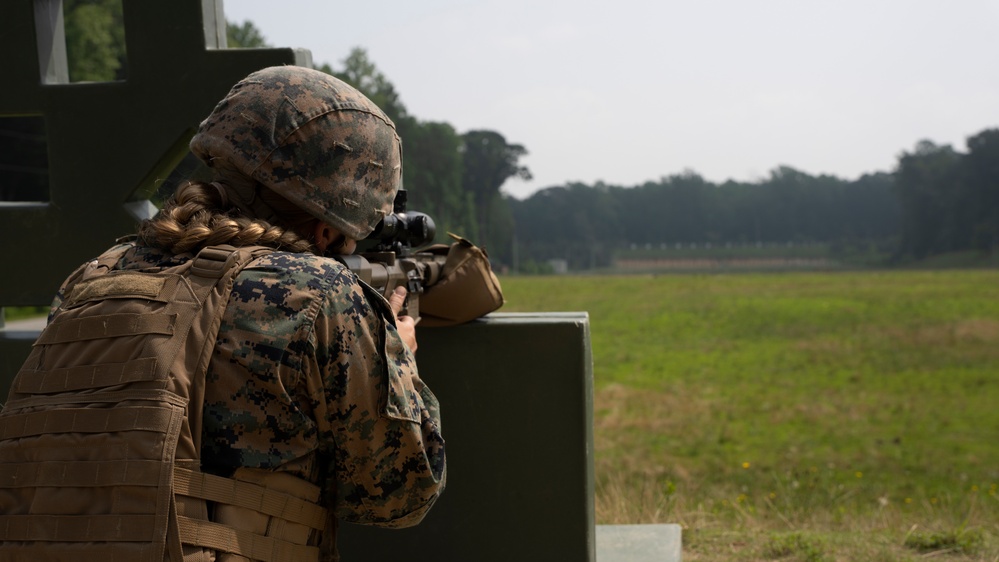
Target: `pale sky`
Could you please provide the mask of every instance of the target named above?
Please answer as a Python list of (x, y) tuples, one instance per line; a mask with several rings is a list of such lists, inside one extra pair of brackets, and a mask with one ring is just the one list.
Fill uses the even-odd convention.
[(491, 129), (529, 150), (522, 162), (532, 170), (533, 181), (509, 180), (503, 190), (518, 197), (571, 181), (630, 186), (692, 169), (712, 182), (759, 180), (780, 164), (811, 174), (831, 174), (851, 181), (864, 173), (893, 170), (899, 153), (925, 138), (964, 151), (966, 137), (999, 124), (999, 0), (559, 0), (375, 0), (347, 2), (332, 0), (226, 0), (225, 9), (229, 22), (253, 21), (272, 46), (309, 48), (316, 64), (327, 62), (338, 69), (352, 48), (359, 45), (395, 87), (410, 114), (422, 121), (447, 121), (459, 131)]

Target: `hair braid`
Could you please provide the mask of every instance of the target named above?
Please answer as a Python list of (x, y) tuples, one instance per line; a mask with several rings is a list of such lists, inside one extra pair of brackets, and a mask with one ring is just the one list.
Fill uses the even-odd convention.
[[(314, 244), (290, 227), (236, 214), (231, 216), (234, 210), (227, 207), (224, 194), (212, 184), (201, 182), (190, 182), (181, 187), (154, 218), (142, 222), (138, 231), (138, 238), (145, 244), (174, 254), (193, 253), (207, 246), (223, 244), (238, 246), (260, 245), (300, 253), (315, 251)], [(272, 200), (267, 202), (284, 216), (289, 217), (288, 224), (300, 226), (313, 221), (311, 217), (278, 196), (279, 201), (265, 195), (269, 190), (260, 190), (260, 195)]]

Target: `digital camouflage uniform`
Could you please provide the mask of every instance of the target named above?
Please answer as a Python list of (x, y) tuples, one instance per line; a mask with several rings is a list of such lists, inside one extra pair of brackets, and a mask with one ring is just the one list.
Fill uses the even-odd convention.
[[(414, 356), (398, 336), (387, 301), (336, 260), (319, 256), (276, 251), (252, 262), (237, 276), (222, 322), (207, 373), (203, 419), (202, 466), (204, 471), (228, 477), (238, 467), (261, 468), (289, 473), (321, 486), (324, 504), (341, 520), (385, 527), (406, 527), (419, 522), (445, 487), (445, 454), (437, 399), (419, 377)], [(118, 262), (117, 269), (154, 271), (190, 260), (190, 255), (172, 256), (144, 246), (132, 246)], [(61, 289), (55, 306), (64, 296)]]

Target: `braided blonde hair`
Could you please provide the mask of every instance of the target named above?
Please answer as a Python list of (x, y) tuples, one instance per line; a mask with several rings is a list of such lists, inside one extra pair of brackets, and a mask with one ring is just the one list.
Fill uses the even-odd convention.
[(270, 221), (252, 217), (230, 205), (233, 198), (229, 185), (192, 181), (180, 187), (156, 216), (141, 223), (137, 234), (141, 243), (175, 254), (194, 253), (207, 246), (222, 244), (241, 246), (259, 245), (299, 253), (316, 252), (316, 248), (308, 236), (309, 227), (318, 220), (268, 188), (257, 186), (256, 194), (274, 213)]

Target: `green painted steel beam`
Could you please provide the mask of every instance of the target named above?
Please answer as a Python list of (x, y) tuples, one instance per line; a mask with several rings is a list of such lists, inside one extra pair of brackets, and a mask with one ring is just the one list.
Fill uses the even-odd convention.
[(129, 74), (124, 81), (69, 83), (60, 0), (38, 0), (0, 3), (0, 51), (4, 52), (4, 87), (0, 89), (0, 117), (34, 115), (44, 119), (48, 153), (49, 201), (34, 203), (0, 203), (0, 235), (7, 265), (0, 289), (0, 306), (46, 305), (61, 282), (75, 267), (109, 247), (117, 237), (134, 232), (137, 221), (151, 208), (143, 203), (144, 197), (187, 152), (186, 143), (199, 123), (238, 80), (258, 68), (283, 64), (311, 65), (311, 54), (306, 50), (284, 49), (224, 50), (225, 24), (220, 0), (173, 0), (169, 2), (122, 0)]

